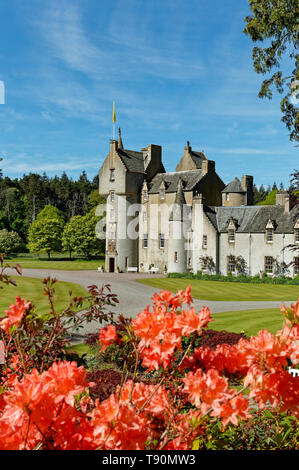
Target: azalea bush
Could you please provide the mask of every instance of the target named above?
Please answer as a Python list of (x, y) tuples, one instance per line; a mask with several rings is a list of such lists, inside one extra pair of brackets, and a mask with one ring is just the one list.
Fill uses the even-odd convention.
[[(242, 338), (235, 344), (221, 344), (212, 349), (198, 345), (198, 339), (212, 320), (210, 309), (204, 307), (197, 313), (193, 307), (190, 287), (175, 294), (165, 291), (154, 294), (152, 307), (147, 307), (132, 320), (119, 317), (119, 326), (114, 323), (109, 323), (99, 331), (98, 344), (104, 354), (115, 347), (126, 352), (123, 356), (123, 372), (114, 376), (115, 385), (100, 396), (93, 393), (105, 374), (92, 374), (74, 361), (58, 360), (41, 369), (35, 367), (32, 355), (33, 367), (21, 376), (10, 374), (10, 364), (5, 364), (1, 374), (9, 378), (3, 382), (0, 397), (0, 449), (111, 450), (140, 450), (147, 449), (166, 450), (201, 449), (209, 438), (216, 446), (215, 428), (217, 424), (219, 436), (223, 436), (233, 429), (248, 436), (246, 423), (250, 423), (257, 409), (262, 410), (271, 409), (276, 416), (284, 414), (295, 422), (298, 418), (299, 379), (288, 372), (289, 365), (295, 367), (298, 362), (299, 302), (289, 308), (282, 306), (282, 313), (285, 317), (285, 327), (274, 335), (265, 330), (250, 339)], [(30, 308), (25, 300), (19, 299), (16, 306), (24, 315), (15, 315), (14, 305), (10, 307), (0, 325), (9, 340), (25, 327)], [(15, 341), (14, 367), (23, 367), (24, 350)], [(140, 370), (144, 370), (153, 381), (140, 380)], [(240, 385), (235, 388), (230, 379), (231, 375), (238, 376)]]
[[(17, 296), (15, 304), (11, 304), (5, 312), (6, 316), (0, 321), (0, 339), (4, 352), (4, 370), (0, 376), (0, 386), (5, 384), (6, 380), (15, 374), (20, 378), (34, 368), (41, 372), (45, 370), (56, 361), (66, 359), (67, 355), (67, 348), (70, 344), (70, 340), (73, 333), (78, 332), (84, 323), (94, 321), (102, 322), (113, 321), (113, 314), (105, 310), (118, 302), (117, 297), (111, 293), (110, 285), (105, 285), (100, 289), (96, 286), (89, 286), (86, 297), (73, 297), (70, 290), (69, 295), (69, 302), (62, 311), (57, 311), (55, 307), (55, 285), (57, 281), (48, 277), (42, 281), (44, 294), (48, 299), (49, 308), (47, 313), (41, 313), (33, 303)], [(0, 271), (0, 283), (16, 285), (16, 281), (7, 274), (7, 268), (12, 267), (5, 263), (2, 255)], [(23, 275), (20, 265), (14, 266), (19, 275)]]

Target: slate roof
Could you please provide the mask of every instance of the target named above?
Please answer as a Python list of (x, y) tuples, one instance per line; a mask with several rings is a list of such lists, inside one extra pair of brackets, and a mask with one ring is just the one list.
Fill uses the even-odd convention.
[(230, 207), (214, 207), (204, 206), (205, 213), (217, 231), (221, 233), (227, 232), (227, 227), (230, 219), (232, 218), (237, 221), (237, 233), (264, 233), (267, 223), (269, 219), (274, 221), (275, 233), (293, 233), (294, 229), (294, 225), (296, 221), (296, 217), (299, 216), (298, 211), (295, 206), (289, 213), (285, 212), (283, 206), (252, 206)]
[(184, 218), (184, 206), (186, 205), (186, 201), (183, 188), (182, 181), (183, 180), (179, 179), (178, 184), (176, 195), (174, 203), (172, 207), (172, 210), (170, 214), (169, 221), (182, 221)]
[(177, 192), (178, 182), (179, 178), (181, 178), (184, 191), (191, 191), (195, 186), (203, 177), (201, 170), (197, 169), (198, 170), (190, 170), (177, 172), (163, 173), (158, 173), (151, 181), (150, 185), (149, 194), (154, 194), (160, 192), (160, 186), (163, 179), (165, 186), (165, 192), (168, 193)]
[(243, 189), (245, 188), (242, 188), (240, 180), (236, 177), (235, 177), (233, 181), (232, 181), (223, 189), (222, 193), (234, 193), (247, 192)]
[(202, 162), (203, 160), (207, 160), (207, 158), (204, 154), (203, 152), (198, 152), (191, 150), (191, 155), (192, 159), (196, 165), (198, 169), (201, 169), (202, 167)]
[(118, 149), (117, 151), (119, 156), (129, 172), (138, 173), (145, 173), (145, 168), (143, 154), (144, 153), (140, 152), (124, 149)]

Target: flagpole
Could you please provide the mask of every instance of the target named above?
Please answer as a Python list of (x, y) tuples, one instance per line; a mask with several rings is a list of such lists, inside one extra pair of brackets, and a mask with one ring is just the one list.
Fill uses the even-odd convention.
[(116, 121), (115, 114), (115, 102), (113, 102), (113, 140), (115, 140), (115, 119)]

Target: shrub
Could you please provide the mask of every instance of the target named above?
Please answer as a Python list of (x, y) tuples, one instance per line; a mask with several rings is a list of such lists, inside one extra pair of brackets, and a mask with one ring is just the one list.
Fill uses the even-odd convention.
[[(152, 308), (148, 307), (132, 320), (119, 317), (119, 325), (110, 323), (100, 329), (97, 343), (103, 355), (116, 348), (124, 363), (122, 373), (114, 370), (88, 371), (72, 361), (46, 361), (48, 368), (24, 370), (27, 351), (22, 335), (27, 326), (31, 304), (20, 298), (15, 306), (11, 305), (0, 325), (18, 353), (2, 368), (2, 392), (0, 396), (0, 449), (98, 450), (147, 450), (230, 449), (235, 441), (239, 448), (262, 449), (264, 439), (268, 448), (288, 448), (295, 443), (290, 430), (294, 430), (298, 413), (298, 378), (288, 373), (288, 364), (298, 364), (299, 302), (287, 309), (283, 304), (281, 311), (285, 318), (285, 327), (274, 335), (265, 330), (259, 332), (257, 336), (247, 339), (220, 333), (223, 343), (215, 345), (215, 339), (206, 326), (212, 321), (210, 309), (203, 307), (197, 314), (193, 308), (190, 287), (174, 295), (166, 290), (154, 295)], [(138, 373), (141, 366), (156, 380), (144, 382)], [(237, 390), (229, 378), (230, 374), (239, 376), (240, 384)], [(211, 348), (200, 343), (204, 330)], [(20, 367), (23, 373), (19, 378), (15, 373)], [(95, 295), (97, 289), (93, 285), (89, 290)], [(256, 412), (257, 407), (264, 412), (263, 416)], [(98, 297), (105, 298), (103, 290)], [(85, 319), (92, 318), (92, 312)], [(271, 416), (266, 411), (270, 408)]]

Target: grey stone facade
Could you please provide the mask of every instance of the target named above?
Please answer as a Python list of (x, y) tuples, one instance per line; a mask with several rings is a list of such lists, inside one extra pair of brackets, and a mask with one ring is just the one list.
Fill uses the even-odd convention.
[[(110, 141), (110, 150), (99, 173), (99, 193), (106, 198), (106, 258), (105, 269), (109, 272), (119, 271), (123, 272), (134, 268), (141, 272), (147, 272), (151, 269), (160, 272), (208, 271), (224, 274), (246, 272), (252, 276), (266, 272), (271, 276), (293, 261), (295, 255), (290, 251), (283, 248), (290, 244), (299, 244), (299, 215), (298, 206), (290, 209), (288, 193), (278, 191), (275, 206), (253, 206), (253, 176), (243, 175), (241, 179), (236, 178), (226, 186), (215, 171), (215, 162), (207, 158), (203, 151), (194, 151), (188, 142), (184, 149), (183, 155), (174, 172), (165, 172), (162, 160), (162, 146), (151, 145), (138, 151), (127, 150), (123, 146), (120, 130), (118, 141), (114, 140)], [(288, 275), (296, 275), (298, 271), (298, 264), (289, 268)]]

